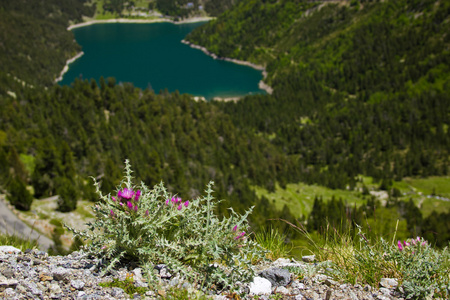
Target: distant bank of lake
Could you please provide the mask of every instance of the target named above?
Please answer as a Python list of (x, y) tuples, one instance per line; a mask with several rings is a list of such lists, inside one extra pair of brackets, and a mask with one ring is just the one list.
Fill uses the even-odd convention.
[(190, 31), (204, 23), (173, 24), (169, 23), (150, 23), (146, 24), (124, 23), (110, 23), (106, 24), (98, 24), (72, 29), (78, 43), (82, 46), (83, 55), (72, 63), (59, 84), (64, 85), (69, 85), (77, 78), (89, 79), (93, 78), (98, 82), (100, 77), (115, 77), (117, 82), (131, 82), (136, 86), (144, 89), (151, 88), (157, 93), (166, 88), (171, 92), (177, 90), (181, 93), (186, 93), (207, 98), (218, 97), (224, 98), (241, 96), (251, 94), (266, 93), (257, 86), (259, 82), (263, 77), (261, 71), (245, 66), (226, 61), (216, 60), (200, 51), (180, 42)]

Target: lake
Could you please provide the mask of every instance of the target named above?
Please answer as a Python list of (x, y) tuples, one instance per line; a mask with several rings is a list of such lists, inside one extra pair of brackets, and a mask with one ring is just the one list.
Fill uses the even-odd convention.
[(202, 96), (208, 99), (215, 97), (234, 97), (266, 92), (258, 88), (259, 81), (263, 78), (261, 71), (245, 66), (222, 60), (216, 60), (200, 51), (182, 43), (181, 40), (191, 31), (204, 23), (173, 24), (166, 23), (119, 23), (97, 24), (76, 28), (72, 30), (78, 43), (82, 46), (84, 55), (71, 64), (59, 84), (64, 85), (69, 85), (77, 78), (89, 79), (93, 78), (98, 82), (100, 77), (115, 77), (117, 82), (130, 82), (143, 89), (152, 88), (156, 93), (167, 88), (171, 92), (177, 91), (197, 96)]

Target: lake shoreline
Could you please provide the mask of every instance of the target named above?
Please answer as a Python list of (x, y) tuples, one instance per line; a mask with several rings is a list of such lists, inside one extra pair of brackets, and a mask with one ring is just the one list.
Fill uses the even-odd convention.
[[(184, 44), (189, 45), (191, 48), (200, 50), (207, 55), (213, 58), (214, 59), (226, 61), (250, 67), (260, 71), (262, 71), (263, 77), (264, 80), (267, 76), (267, 73), (264, 66), (259, 65), (246, 61), (230, 58), (225, 57), (221, 57), (209, 51), (209, 50), (202, 46), (194, 44), (188, 41), (183, 39), (181, 42)], [(262, 80), (261, 80), (258, 85), (259, 88), (265, 91), (270, 95), (273, 93), (273, 88), (268, 85)], [(236, 97), (231, 97), (230, 100), (235, 101), (236, 101)]]
[(78, 53), (73, 57), (67, 60), (65, 65), (59, 76), (59, 77), (56, 78), (54, 82), (57, 83), (63, 79), (64, 74), (68, 72), (69, 69), (69, 65), (75, 61), (79, 58), (84, 55), (84, 51), (83, 53), (82, 51)]
[[(166, 18), (144, 19), (131, 19), (123, 18), (99, 20), (91, 20), (84, 22), (71, 25), (67, 27), (68, 31), (78, 28), (99, 24), (129, 23), (140, 24), (163, 23), (171, 23), (177, 25), (201, 22), (209, 21), (215, 18), (210, 17), (194, 17), (196, 18), (191, 18), (180, 21), (176, 21)], [(214, 59), (226, 61), (241, 65), (247, 66), (262, 72), (263, 80), (259, 80), (258, 87), (260, 90), (264, 90), (268, 94), (272, 94), (273, 89), (263, 81), (268, 76), (264, 66), (259, 65), (246, 61), (239, 60), (231, 58), (220, 57), (213, 53), (208, 51), (206, 48), (192, 43), (183, 39), (181, 43), (188, 45), (193, 48), (200, 50)], [(66, 64), (60, 74), (53, 82), (57, 83), (63, 79), (64, 74), (68, 72), (69, 68), (69, 65), (82, 56), (85, 53), (81, 52), (75, 56), (66, 61)], [(243, 96), (223, 97), (214, 97), (210, 100), (221, 101), (232, 101), (236, 102), (247, 95), (241, 95)], [(195, 97), (197, 101), (206, 100), (203, 96)]]
[(67, 27), (67, 30), (71, 31), (70, 30), (78, 28), (92, 25), (97, 24), (120, 23), (134, 23), (143, 24), (160, 23), (165, 22), (174, 24), (178, 25), (192, 23), (209, 21), (215, 18), (211, 17), (194, 17), (196, 18), (191, 18), (180, 21), (174, 21), (170, 19), (165, 18), (145, 19), (132, 19), (122, 18), (114, 19), (96, 20), (92, 20), (81, 23), (74, 24)]

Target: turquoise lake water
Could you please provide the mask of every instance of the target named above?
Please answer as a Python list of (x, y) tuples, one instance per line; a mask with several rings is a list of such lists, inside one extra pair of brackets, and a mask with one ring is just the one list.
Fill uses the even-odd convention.
[(94, 79), (98, 82), (100, 77), (115, 77), (117, 83), (124, 82), (131, 82), (136, 86), (144, 89), (151, 88), (157, 93), (166, 88), (171, 92), (178, 90), (181, 93), (188, 93), (195, 96), (202, 96), (208, 99), (215, 97), (233, 97), (266, 92), (258, 89), (258, 84), (262, 77), (262, 72), (249, 67), (214, 59), (200, 51), (182, 43), (181, 40), (191, 31), (203, 23), (194, 23), (177, 25), (170, 23), (151, 23), (147, 24), (114, 23), (110, 24), (99, 24), (73, 29), (76, 40), (82, 47), (84, 55), (69, 66), (69, 70), (58, 84), (65, 85), (70, 85), (75, 78)]

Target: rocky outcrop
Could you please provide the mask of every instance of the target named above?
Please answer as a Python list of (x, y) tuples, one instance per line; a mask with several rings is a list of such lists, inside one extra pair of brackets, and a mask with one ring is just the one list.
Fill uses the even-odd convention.
[[(148, 289), (144, 295), (135, 295), (131, 297), (122, 289), (118, 287), (101, 287), (99, 283), (111, 281), (115, 279), (123, 280), (132, 274), (135, 286), (148, 287), (141, 273), (141, 269), (133, 266), (116, 270), (105, 276), (99, 275), (103, 265), (101, 260), (89, 257), (82, 252), (74, 252), (66, 256), (50, 256), (45, 252), (37, 250), (29, 250), (24, 253), (13, 247), (0, 246), (0, 299), (132, 299), (161, 299), (169, 288), (180, 288), (195, 293), (195, 288), (176, 274), (171, 274), (164, 265), (156, 265), (154, 271), (156, 275), (160, 277), (160, 288), (155, 291)], [(309, 264), (286, 259), (280, 259), (272, 263), (254, 266), (257, 275), (252, 283), (239, 285), (239, 294), (245, 299), (270, 299), (271, 295), (277, 294), (280, 299), (402, 299), (395, 293), (396, 280), (390, 279), (383, 279), (382, 283), (383, 287), (379, 289), (373, 289), (369, 286), (342, 284), (334, 280), (324, 271), (301, 278), (294, 273), (287, 270), (291, 269), (304, 270), (311, 269)], [(211, 299), (228, 299), (226, 292), (215, 294), (210, 294)]]

